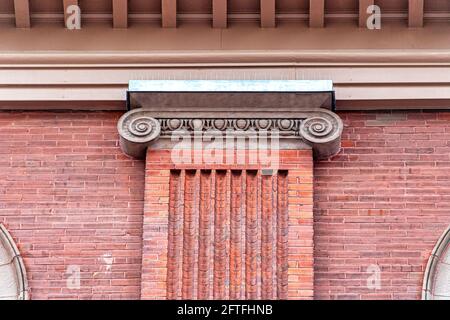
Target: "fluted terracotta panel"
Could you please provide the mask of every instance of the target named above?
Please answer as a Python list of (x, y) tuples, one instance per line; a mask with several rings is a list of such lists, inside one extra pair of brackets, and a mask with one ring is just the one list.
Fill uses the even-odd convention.
[(212, 203), (212, 189), (211, 180), (212, 176), (211, 171), (203, 171), (200, 176), (200, 195), (199, 240), (198, 276), (198, 299), (206, 300), (210, 298), (210, 275), (212, 266), (211, 262), (212, 242), (212, 214), (213, 210)]
[(169, 207), (167, 292), (167, 299), (287, 299), (288, 289), (288, 184), (287, 171), (273, 176), (265, 176), (255, 170), (200, 170), (187, 170), (171, 172)]
[(283, 171), (278, 173), (277, 180), (277, 248), (276, 252), (277, 260), (276, 262), (277, 266), (277, 295), (278, 299), (288, 299), (288, 231), (288, 183), (287, 172)]
[(194, 299), (195, 271), (195, 256), (196, 234), (197, 230), (195, 224), (198, 211), (199, 200), (196, 188), (197, 187), (196, 178), (196, 171), (186, 171), (185, 178), (184, 203), (183, 253), (183, 274), (182, 295), (183, 299)]
[(217, 171), (216, 174), (215, 211), (214, 244), (214, 299), (225, 299), (226, 295), (225, 289), (226, 275), (226, 243), (227, 239), (226, 230), (226, 208), (227, 204), (226, 199), (227, 184), (226, 177), (226, 171)]
[(181, 261), (182, 253), (183, 221), (181, 182), (181, 171), (175, 171), (171, 173), (169, 187), (170, 191), (169, 192), (170, 201), (169, 206), (168, 241), (168, 253), (167, 282), (167, 299), (176, 299), (180, 298), (181, 279), (180, 277), (181, 273), (182, 259)]
[(257, 245), (258, 239), (258, 198), (257, 171), (248, 171), (246, 181), (246, 299), (258, 299), (257, 261), (259, 249)]
[(262, 288), (261, 293), (261, 298), (265, 300), (269, 299), (273, 299), (273, 269), (274, 271), (273, 247), (274, 235), (272, 222), (274, 205), (273, 200), (273, 195), (272, 176), (262, 176), (261, 201), (261, 284)]
[(231, 175), (231, 192), (230, 233), (230, 299), (239, 299), (243, 298), (241, 294), (242, 292), (242, 269), (243, 265), (242, 263), (243, 257), (242, 228), (241, 226), (244, 207), (243, 206), (243, 190), (242, 171), (233, 171)]

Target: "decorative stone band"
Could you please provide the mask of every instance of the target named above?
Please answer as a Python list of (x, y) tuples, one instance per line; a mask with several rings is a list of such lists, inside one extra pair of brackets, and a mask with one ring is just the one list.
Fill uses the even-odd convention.
[[(149, 146), (157, 148), (168, 148), (173, 134), (179, 132), (190, 135), (222, 132), (238, 136), (254, 137), (264, 134), (268, 137), (276, 137), (291, 148), (301, 149), (312, 148), (316, 158), (321, 159), (327, 158), (339, 152), (343, 124), (339, 116), (328, 110), (318, 108), (314, 109), (291, 112), (282, 111), (278, 113), (261, 111), (253, 112), (237, 112), (233, 111), (227, 112), (220, 111), (216, 112), (192, 112), (180, 111), (158, 112), (142, 108), (129, 111), (121, 117), (118, 123), (118, 129), (120, 136), (120, 146), (127, 155), (138, 158), (145, 158), (146, 150)], [(155, 143), (164, 139), (167, 143)]]

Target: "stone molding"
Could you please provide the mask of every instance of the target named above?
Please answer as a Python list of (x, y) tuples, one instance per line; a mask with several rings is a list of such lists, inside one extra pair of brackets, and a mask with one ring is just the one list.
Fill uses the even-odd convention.
[(29, 300), (29, 289), (27, 279), (25, 266), (21, 255), (13, 239), (4, 226), (0, 223), (0, 279), (0, 300)]
[[(158, 51), (146, 50), (119, 52), (107, 49), (89, 52), (73, 52), (61, 50), (57, 52), (41, 51), (26, 52), (17, 50), (0, 53), (0, 110), (126, 110), (126, 92), (130, 79), (170, 79), (187, 80), (210, 79), (328, 79), (333, 80), (337, 103), (336, 110), (403, 110), (408, 109), (448, 110), (450, 106), (450, 50), (437, 49), (401, 50), (388, 49), (358, 50), (331, 48), (327, 50), (300, 49), (290, 50), (229, 50), (199, 50), (194, 52), (187, 50)], [(16, 40), (17, 44), (29, 43), (29, 39)], [(416, 37), (422, 39), (432, 39), (432, 35)], [(131, 43), (143, 43), (138, 38)], [(367, 45), (366, 35), (362, 40)], [(435, 44), (445, 42), (433, 40)], [(409, 34), (401, 39), (411, 38)], [(53, 43), (65, 42), (53, 40)], [(430, 28), (430, 33), (437, 33)], [(66, 40), (65, 32), (62, 36)]]
[[(207, 132), (225, 132), (240, 136), (258, 136), (263, 132), (268, 137), (279, 137), (282, 148), (291, 149), (307, 149), (312, 148), (317, 159), (325, 159), (339, 152), (341, 143), (341, 137), (343, 126), (342, 120), (333, 112), (318, 108), (293, 112), (273, 110), (269, 111), (247, 112), (240, 111), (228, 112), (221, 111), (213, 112), (179, 112), (175, 111), (159, 112), (143, 108), (138, 108), (128, 112), (121, 117), (118, 123), (118, 129), (120, 136), (120, 145), (125, 154), (137, 158), (144, 158), (148, 147), (159, 148), (170, 148), (172, 135), (176, 132), (192, 135), (198, 133), (203, 134)], [(163, 140), (166, 142), (161, 144), (155, 143)]]

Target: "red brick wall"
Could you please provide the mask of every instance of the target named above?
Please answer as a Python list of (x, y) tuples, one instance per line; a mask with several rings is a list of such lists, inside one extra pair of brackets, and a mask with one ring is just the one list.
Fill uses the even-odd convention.
[[(143, 194), (144, 178), (144, 163), (126, 158), (118, 147), (116, 125), (120, 113), (88, 113), (0, 112), (0, 222), (4, 224), (17, 242), (25, 261), (32, 299), (62, 298), (83, 299), (140, 298)], [(70, 276), (67, 272), (69, 266), (80, 266), (81, 276), (80, 290), (69, 290), (66, 281)]]
[[(116, 122), (121, 113), (58, 112), (0, 112), (0, 222), (4, 223), (18, 244), (26, 264), (33, 299), (59, 298), (141, 298), (142, 213), (149, 214), (151, 206), (144, 207), (144, 162), (128, 159), (119, 149), (117, 139)], [(316, 162), (314, 171), (315, 177), (315, 277), (314, 296), (319, 299), (360, 298), (419, 299), (425, 265), (434, 244), (450, 222), (450, 114), (433, 112), (340, 113), (345, 122), (342, 153), (328, 161)], [(289, 263), (291, 296), (308, 297), (312, 296), (312, 273), (306, 272), (313, 262), (310, 253), (301, 250), (290, 254), (297, 261)], [(144, 254), (142, 293), (167, 295), (165, 284), (144, 286), (166, 278), (166, 269), (155, 275), (149, 274), (148, 264), (155, 256)], [(310, 203), (301, 203), (304, 209), (297, 218), (306, 225), (311, 221), (311, 174), (307, 180), (289, 192), (292, 197), (304, 201), (309, 198)], [(147, 173), (162, 188), (153, 190), (167, 192), (167, 197), (156, 197), (166, 213), (169, 175), (149, 169)], [(81, 288), (75, 291), (67, 288), (68, 266), (81, 266)], [(368, 269), (372, 264), (381, 267), (381, 289), (367, 289)], [(144, 240), (144, 249), (152, 244), (162, 247), (167, 243), (167, 230), (154, 228), (149, 224), (144, 225), (146, 232), (162, 231), (161, 242)], [(311, 247), (312, 241), (298, 238), (297, 247)], [(312, 233), (301, 230), (302, 236), (312, 237)], [(148, 204), (153, 196), (147, 187)], [(291, 283), (300, 283), (295, 289)], [(305, 172), (298, 173), (307, 177)]]
[[(345, 123), (343, 138), (343, 151), (331, 160), (315, 163), (315, 298), (322, 299), (419, 299), (421, 295), (422, 280), (428, 257), (436, 242), (450, 223), (450, 113), (424, 112), (376, 112), (356, 113), (339, 113)], [(371, 274), (366, 271), (370, 265), (378, 265), (381, 269), (381, 288), (376, 290), (367, 289), (367, 280)]]

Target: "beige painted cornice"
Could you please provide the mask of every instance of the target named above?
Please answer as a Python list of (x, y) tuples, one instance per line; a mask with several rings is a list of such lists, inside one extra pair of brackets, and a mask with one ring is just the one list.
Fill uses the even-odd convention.
[(270, 79), (333, 80), (336, 92), (337, 110), (386, 109), (450, 109), (450, 50), (434, 50), (210, 50), (131, 52), (65, 52), (61, 51), (43, 52), (0, 52), (0, 110), (27, 109), (39, 110), (46, 109), (97, 110), (125, 110), (126, 91), (130, 80), (174, 79)]
[(0, 68), (48, 67), (66, 67), (73, 68), (90, 66), (97, 67), (178, 67), (186, 66), (207, 67), (259, 66), (263, 67), (278, 66), (330, 66), (334, 65), (357, 66), (399, 65), (406, 66), (450, 65), (450, 50), (441, 50), (270, 50), (215, 50), (175, 51), (129, 52), (79, 52), (75, 51), (67, 52), (0, 52)]

